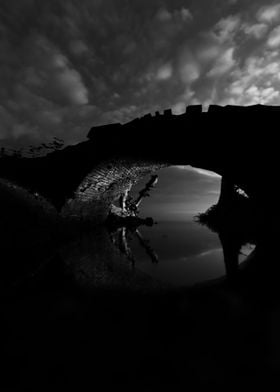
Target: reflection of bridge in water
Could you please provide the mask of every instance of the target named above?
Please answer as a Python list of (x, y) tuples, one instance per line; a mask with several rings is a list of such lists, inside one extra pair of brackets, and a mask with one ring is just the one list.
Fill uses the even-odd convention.
[[(139, 245), (144, 249), (148, 260), (152, 263), (160, 263), (160, 259), (154, 249), (152, 243), (150, 243), (149, 238), (144, 238), (141, 232), (141, 227), (127, 227), (123, 226), (109, 232), (112, 243), (128, 261), (134, 269), (137, 265), (137, 258), (132, 250), (131, 245), (133, 238), (138, 240)], [(250, 243), (249, 236), (247, 241), (244, 240), (244, 236), (233, 235), (225, 230), (221, 230), (218, 234), (223, 253), (223, 259), (225, 267), (225, 276), (228, 280), (233, 281), (238, 277), (240, 261), (240, 256), (247, 256), (242, 253), (242, 247)], [(253, 252), (254, 247), (253, 245), (252, 250)]]

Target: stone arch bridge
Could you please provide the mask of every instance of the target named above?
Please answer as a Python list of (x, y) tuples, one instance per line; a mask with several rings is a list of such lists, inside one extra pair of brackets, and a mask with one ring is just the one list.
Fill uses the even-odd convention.
[(0, 177), (12, 182), (28, 190), (35, 195), (39, 194), (51, 202), (56, 209), (71, 214), (80, 214), (89, 216), (96, 211), (96, 206), (105, 213), (112, 201), (117, 198), (133, 183), (164, 166), (173, 165), (187, 165), (212, 171), (221, 175), (229, 186), (236, 185), (243, 189), (258, 207), (261, 216), (267, 216), (267, 208), (276, 208), (276, 184), (278, 177), (278, 147), (277, 122), (280, 117), (280, 108), (257, 105), (248, 107), (226, 106), (228, 107), (210, 106), (208, 112), (202, 112), (202, 106), (187, 107), (186, 113), (176, 116), (168, 109), (162, 114), (148, 115), (125, 124), (111, 124), (92, 128), (89, 133), (88, 140), (38, 158), (24, 158), (2, 157), (0, 161)]

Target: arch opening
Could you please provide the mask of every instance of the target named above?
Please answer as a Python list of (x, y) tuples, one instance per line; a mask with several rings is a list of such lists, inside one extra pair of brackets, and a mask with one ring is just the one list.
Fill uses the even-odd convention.
[[(232, 277), (238, 270), (239, 266), (254, 249), (255, 245), (251, 239), (242, 234), (235, 236), (231, 230), (217, 229), (213, 223), (213, 208), (219, 204), (222, 185), (221, 177), (215, 173), (186, 166), (171, 166), (157, 171), (158, 182), (154, 188), (149, 190), (148, 197), (143, 198), (139, 211), (139, 216), (143, 218), (150, 217), (156, 222), (152, 227), (144, 226), (123, 234), (128, 236), (124, 247), (132, 260), (141, 271), (165, 283), (177, 286), (185, 286), (226, 276)], [(132, 199), (136, 199), (149, 181), (150, 176), (146, 176), (134, 186), (129, 192)], [(239, 188), (235, 187), (236, 194), (243, 198), (247, 198)], [(207, 222), (207, 213), (212, 211), (209, 222)], [(228, 229), (232, 225), (229, 216)]]

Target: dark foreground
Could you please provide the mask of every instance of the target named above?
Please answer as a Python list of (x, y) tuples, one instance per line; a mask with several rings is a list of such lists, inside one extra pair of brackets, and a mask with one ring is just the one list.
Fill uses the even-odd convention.
[(141, 290), (95, 288), (88, 285), (85, 269), (77, 267), (76, 274), (59, 254), (34, 275), (27, 275), (24, 279), (5, 287), (1, 296), (2, 329), (1, 338), (2, 366), (1, 391), (20, 391), (24, 390), (49, 391), (54, 388), (84, 390), (96, 389), (101, 390), (118, 386), (132, 390), (160, 390), (165, 387), (175, 390), (198, 387), (222, 386), (228, 390), (244, 387), (250, 388), (258, 386), (269, 388), (280, 381), (280, 308), (278, 280), (274, 272), (262, 270), (262, 266), (257, 261), (243, 270), (235, 282), (219, 281), (188, 289), (173, 291), (144, 284)]
[(222, 387), (225, 391), (260, 387), (269, 390), (280, 384), (280, 305), (278, 257), (274, 241), (246, 263), (233, 279), (221, 279), (190, 288), (172, 290), (159, 284), (131, 267), (110, 240), (105, 228), (81, 230), (73, 233), (63, 225), (60, 229), (66, 237), (59, 243), (53, 219), (43, 221), (39, 210), (28, 210), (26, 202), (23, 209), (9, 194), (2, 193), (1, 224), (1, 346), (2, 360), (0, 386), (2, 391), (42, 391), (75, 389), (80, 391), (93, 390), (106, 390), (110, 387), (133, 391), (152, 391), (161, 390), (165, 387), (175, 391), (214, 387)]

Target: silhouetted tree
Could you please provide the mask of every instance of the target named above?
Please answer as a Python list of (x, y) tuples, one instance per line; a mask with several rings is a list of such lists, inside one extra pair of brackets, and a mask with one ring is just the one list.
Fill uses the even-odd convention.
[(126, 209), (130, 214), (137, 215), (139, 214), (139, 206), (143, 199), (143, 198), (148, 197), (150, 196), (149, 191), (153, 188), (154, 188), (158, 181), (158, 175), (153, 175), (145, 186), (142, 190), (141, 189), (138, 196), (135, 201), (130, 195), (126, 195), (125, 201), (122, 200), (122, 204), (124, 204)]

